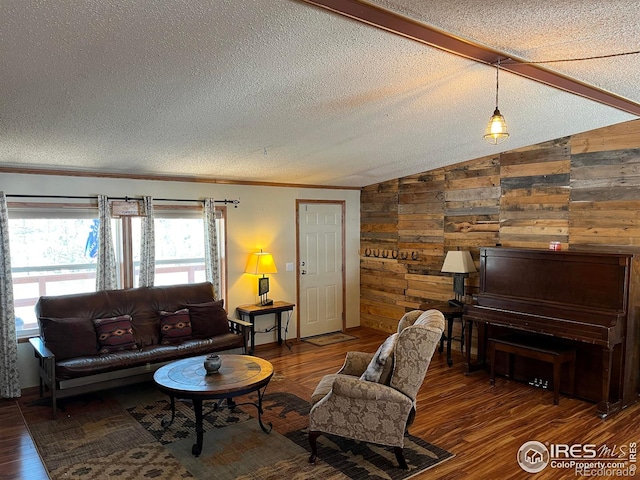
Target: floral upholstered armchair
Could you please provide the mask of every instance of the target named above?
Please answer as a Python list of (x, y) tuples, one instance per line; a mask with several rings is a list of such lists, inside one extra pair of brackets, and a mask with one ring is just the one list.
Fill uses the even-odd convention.
[(312, 452), (308, 462), (313, 463), (317, 456), (317, 438), (323, 433), (331, 434), (361, 441), (394, 447), (395, 456), (401, 468), (408, 468), (402, 451), (405, 433), (415, 417), (415, 402), (417, 393), (422, 384), (432, 357), (442, 335), (445, 323), (443, 314), (436, 310), (421, 311), (415, 310), (405, 314), (399, 322), (398, 332), (392, 335), (383, 343), (374, 355), (360, 352), (348, 352), (343, 367), (335, 374), (327, 375), (322, 378), (312, 395), (309, 419), (309, 440)]

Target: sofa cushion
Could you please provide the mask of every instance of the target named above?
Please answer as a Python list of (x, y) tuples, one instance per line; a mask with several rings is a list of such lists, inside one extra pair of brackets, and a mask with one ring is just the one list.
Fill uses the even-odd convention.
[(394, 333), (388, 337), (378, 349), (372, 359), (367, 368), (360, 378), (362, 380), (387, 384), (391, 371), (391, 367), (393, 363), (393, 354), (398, 334)]
[(82, 318), (57, 318), (43, 317), (38, 319), (41, 335), (46, 347), (53, 352), (57, 360), (61, 360), (79, 356), (96, 355), (98, 352), (98, 345), (94, 325), (90, 319)]
[(188, 308), (194, 338), (209, 338), (218, 335), (224, 334), (229, 332), (229, 327), (227, 313), (224, 308), (224, 299), (215, 301), (195, 304), (187, 304), (183, 306)]
[(179, 359), (235, 349), (242, 349), (244, 345), (244, 339), (241, 335), (228, 333), (208, 339), (191, 339), (177, 344), (144, 346), (139, 349), (118, 351), (99, 355), (69, 358), (56, 363), (56, 378), (61, 380), (86, 376), (162, 362), (167, 362)]
[(128, 350), (137, 348), (134, 339), (131, 321), (131, 316), (127, 315), (123, 315), (109, 318), (94, 319), (93, 322), (97, 336), (99, 347), (99, 353), (107, 353), (122, 350)]
[(189, 314), (189, 310), (185, 308), (174, 312), (160, 311), (159, 313), (160, 317), (161, 343), (165, 344), (181, 342), (192, 337), (192, 327)]

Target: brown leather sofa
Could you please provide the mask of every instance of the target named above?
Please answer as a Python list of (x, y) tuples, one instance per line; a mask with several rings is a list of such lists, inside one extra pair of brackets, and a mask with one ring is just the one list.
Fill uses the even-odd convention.
[(41, 336), (29, 339), (39, 363), (40, 397), (44, 394), (44, 387), (50, 390), (54, 417), (57, 409), (57, 399), (96, 390), (148, 380), (160, 366), (178, 359), (229, 350), (239, 349), (245, 353), (251, 323), (229, 318), (221, 301), (215, 301), (212, 283), (205, 282), (196, 284), (138, 288), (69, 295), (40, 297), (35, 308)]

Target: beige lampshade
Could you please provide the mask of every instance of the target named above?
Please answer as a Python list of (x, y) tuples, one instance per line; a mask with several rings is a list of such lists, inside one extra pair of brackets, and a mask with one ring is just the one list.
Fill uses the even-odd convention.
[(441, 272), (450, 273), (468, 273), (477, 271), (471, 255), (469, 251), (452, 250), (447, 253)]
[(245, 272), (250, 274), (259, 275), (277, 273), (277, 269), (273, 257), (270, 253), (259, 251), (261, 252), (252, 253), (249, 257)]

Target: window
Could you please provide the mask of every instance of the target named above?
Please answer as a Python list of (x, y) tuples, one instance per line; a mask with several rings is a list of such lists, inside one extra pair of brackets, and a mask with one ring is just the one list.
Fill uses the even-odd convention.
[[(204, 245), (204, 225), (201, 209), (195, 209), (174, 211), (155, 206), (155, 220), (154, 224), (155, 234), (155, 285), (166, 285), (201, 282), (205, 281)], [(133, 272), (131, 285), (139, 286), (140, 245), (141, 231), (141, 219), (137, 217), (131, 217), (132, 259)], [(218, 256), (223, 266), (225, 259), (224, 239), (225, 235), (225, 208), (217, 209)], [(225, 280), (222, 274), (221, 283), (222, 292), (217, 292), (220, 299), (225, 297)], [(123, 269), (122, 261), (125, 255), (121, 255), (118, 260)], [(222, 268), (221, 275), (226, 269)]]
[[(9, 230), (15, 310), (17, 332), (19, 337), (37, 334), (37, 323), (34, 307), (40, 296), (88, 292), (95, 291), (97, 230), (98, 224), (96, 207), (87, 205), (51, 207), (51, 205), (22, 208), (17, 204), (9, 204)], [(155, 285), (165, 285), (205, 281), (204, 251), (204, 228), (201, 208), (155, 205), (155, 236), (156, 254)], [(112, 218), (112, 229), (116, 254), (119, 265), (119, 288), (138, 286), (138, 272), (140, 260), (141, 217)], [(217, 209), (217, 225), (222, 291), (218, 293), (219, 298), (225, 298), (225, 248), (226, 208)]]
[(202, 219), (180, 218), (155, 218), (156, 257), (155, 280), (157, 285), (166, 285), (184, 283), (191, 283), (205, 281), (204, 249), (204, 223)]
[(19, 336), (29, 335), (37, 332), (37, 324), (34, 307), (39, 297), (43, 295), (58, 295), (68, 293), (90, 292), (95, 290), (96, 260), (88, 249), (87, 241), (91, 234), (94, 223), (95, 212), (87, 211), (65, 212), (64, 218), (56, 218), (53, 213), (43, 211), (40, 215), (32, 213), (10, 213), (9, 224), (9, 231), (16, 325)]

